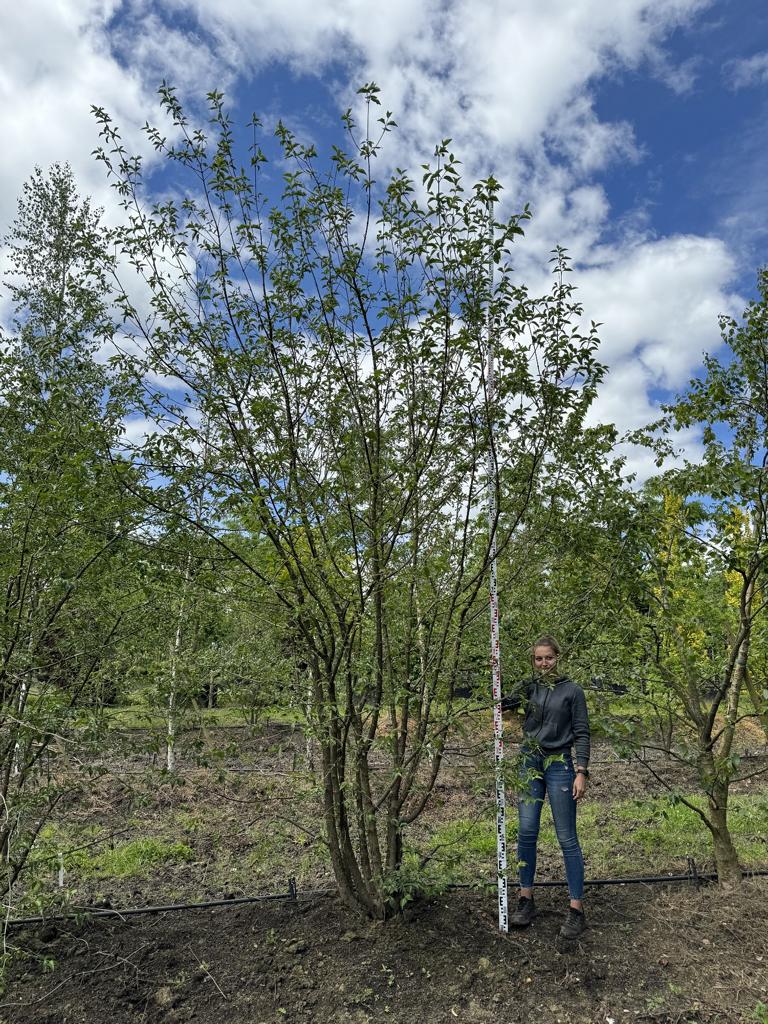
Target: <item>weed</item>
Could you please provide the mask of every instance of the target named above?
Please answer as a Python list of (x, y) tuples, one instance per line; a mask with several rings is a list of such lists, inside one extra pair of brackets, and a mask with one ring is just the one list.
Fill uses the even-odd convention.
[(182, 842), (167, 842), (150, 838), (144, 838), (121, 844), (94, 857), (89, 865), (83, 867), (83, 873), (102, 878), (108, 877), (125, 878), (139, 877), (148, 874), (157, 867), (192, 861), (195, 856), (194, 851)]
[(176, 812), (175, 819), (180, 829), (189, 834), (197, 834), (204, 830), (205, 826), (205, 820), (202, 815), (180, 810)]
[(664, 1007), (665, 1000), (663, 996), (659, 994), (646, 997), (645, 1003), (645, 1009), (647, 1014), (655, 1016), (657, 1011), (658, 1011)]
[(367, 987), (362, 989), (358, 992), (350, 996), (346, 1001), (349, 1005), (358, 1006), (363, 1006), (369, 1003), (376, 998), (374, 990), (372, 987)]

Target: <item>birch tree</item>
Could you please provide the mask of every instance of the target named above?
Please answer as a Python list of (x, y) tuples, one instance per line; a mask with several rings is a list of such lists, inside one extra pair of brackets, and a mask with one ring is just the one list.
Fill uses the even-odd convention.
[(122, 636), (123, 619), (132, 599), (118, 588), (135, 513), (118, 486), (110, 455), (121, 421), (120, 389), (94, 355), (110, 332), (106, 251), (97, 213), (77, 195), (70, 169), (56, 165), (47, 175), (38, 169), (25, 186), (17, 218), (4, 241), (10, 269), (5, 285), (15, 308), (15, 319), (0, 340), (0, 565), (3, 598), (0, 615), (0, 891), (7, 893), (23, 869), (40, 829), (68, 784), (55, 769), (71, 748), (76, 723), (99, 701), (100, 668)]

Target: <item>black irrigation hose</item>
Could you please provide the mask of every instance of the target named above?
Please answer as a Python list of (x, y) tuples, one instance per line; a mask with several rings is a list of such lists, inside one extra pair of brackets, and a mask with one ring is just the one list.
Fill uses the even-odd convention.
[[(585, 879), (584, 886), (601, 886), (639, 884), (656, 884), (682, 882), (687, 882), (697, 885), (701, 882), (716, 881), (718, 877), (717, 872), (710, 872), (702, 873), (695, 870), (685, 874), (671, 875), (635, 876), (620, 878), (598, 879)], [(534, 882), (536, 887), (567, 887), (567, 881), (546, 880)], [(768, 869), (750, 871), (742, 871), (742, 878), (747, 878), (768, 876)], [(489, 883), (495, 887), (496, 883)]]
[[(296, 901), (298, 896), (294, 879), (289, 879), (289, 892), (245, 897), (236, 897), (190, 903), (181, 903), (152, 906), (132, 907), (124, 909), (82, 907), (78, 911), (59, 914), (44, 915), (18, 919), (9, 919), (4, 923), (8, 928), (68, 920), (76, 920), (83, 917), (123, 917), (219, 907), (287, 900)], [(319, 895), (321, 891), (303, 893), (302, 895)]]
[[(211, 900), (200, 902), (137, 907), (124, 909), (104, 908), (83, 908), (76, 912), (38, 916), (18, 919), (10, 919), (5, 922), (6, 929), (84, 918), (109, 917), (121, 918), (146, 914), (154, 914), (270, 902), (289, 901), (295, 903), (300, 899), (335, 895), (336, 889), (298, 891), (294, 878), (290, 878), (288, 893)], [(639, 876), (585, 880), (585, 886), (599, 886), (645, 884), (660, 884), (686, 882), (699, 886), (703, 882), (716, 881), (718, 876), (716, 872), (699, 873), (694, 860), (689, 858), (689, 870), (686, 874)], [(536, 887), (567, 887), (567, 881), (545, 880), (535, 882)], [(742, 878), (768, 877), (768, 868), (742, 872)], [(451, 883), (445, 887), (449, 892), (478, 888), (472, 884)], [(496, 881), (482, 883), (482, 887), (496, 887)]]
[[(648, 758), (644, 756), (646, 750), (657, 750), (640, 745), (640, 756), (601, 758), (590, 758), (590, 766), (637, 763), (655, 763), (659, 762), (675, 767), (687, 763), (665, 757), (659, 751), (658, 756)], [(277, 771), (254, 766), (230, 765), (193, 765), (193, 767), (207, 767), (226, 772), (241, 773), (293, 775), (310, 774), (306, 768)], [(738, 756), (741, 761), (758, 760), (768, 760), (768, 744), (763, 751), (747, 752)], [(474, 758), (477, 754), (473, 751), (464, 751), (459, 748), (447, 748), (445, 753), (458, 757)], [(115, 773), (123, 776), (134, 775), (142, 775), (146, 773), (146, 767), (134, 769), (127, 769)], [(383, 768), (390, 767), (388, 763), (371, 763), (373, 768)], [(511, 750), (520, 747), (520, 743), (507, 743), (506, 747)], [(95, 766), (105, 768), (104, 764)]]

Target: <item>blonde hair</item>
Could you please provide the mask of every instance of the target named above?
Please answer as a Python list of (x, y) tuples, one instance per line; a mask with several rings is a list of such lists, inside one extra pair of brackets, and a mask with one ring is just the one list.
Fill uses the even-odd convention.
[(551, 648), (555, 655), (559, 657), (561, 653), (561, 648), (557, 640), (552, 635), (542, 635), (532, 644), (530, 652), (532, 657), (536, 647), (547, 647)]

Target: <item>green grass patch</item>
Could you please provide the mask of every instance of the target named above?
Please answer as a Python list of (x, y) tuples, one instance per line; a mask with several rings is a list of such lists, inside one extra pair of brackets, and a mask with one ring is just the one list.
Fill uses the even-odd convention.
[(200, 834), (211, 828), (210, 824), (201, 813), (187, 810), (180, 810), (174, 813), (173, 819), (176, 826), (183, 832), (191, 836)]
[[(203, 727), (247, 727), (249, 723), (246, 713), (239, 707), (224, 705), (213, 709), (192, 707), (180, 711), (178, 720), (181, 733)], [(153, 707), (146, 703), (138, 702), (104, 710), (104, 715), (110, 727), (116, 729), (155, 729), (164, 730), (166, 723), (165, 709)], [(260, 712), (255, 728), (259, 728), (265, 723), (293, 724), (302, 721), (301, 712), (271, 705)]]
[[(660, 859), (664, 856), (675, 859), (691, 856), (699, 860), (708, 860), (711, 856), (711, 839), (709, 831), (697, 813), (673, 796), (644, 800), (632, 800), (614, 806), (608, 813), (604, 829), (639, 848), (647, 858)], [(729, 806), (729, 828), (742, 865), (747, 868), (764, 865), (768, 858), (768, 795), (730, 797)], [(705, 798), (695, 796), (686, 798), (701, 808), (705, 807)]]
[(90, 859), (90, 863), (84, 866), (83, 874), (91, 874), (95, 877), (104, 878), (108, 877), (125, 879), (149, 875), (158, 867), (191, 862), (195, 857), (194, 851), (187, 845), (181, 842), (168, 842), (152, 838), (143, 838), (117, 845), (112, 849), (106, 850)]
[(70, 829), (50, 824), (42, 830), (25, 878), (27, 897), (32, 900), (38, 898), (42, 892), (53, 892), (60, 865), (64, 867), (67, 890), (88, 880), (147, 878), (159, 868), (188, 863), (196, 858), (194, 850), (186, 843), (152, 838), (141, 838), (112, 845), (113, 840), (102, 826), (88, 826), (77, 830), (77, 840)]
[[(686, 856), (694, 857), (702, 867), (712, 865), (712, 845), (709, 831), (695, 812), (672, 796), (643, 800), (630, 800), (605, 808), (596, 803), (586, 803), (579, 808), (578, 830), (587, 866), (587, 877), (615, 877), (625, 875), (665, 872), (684, 868)], [(435, 883), (472, 883), (492, 877), (496, 854), (495, 818), (480, 820), (457, 819), (443, 826), (420, 843), (420, 852), (435, 852), (424, 870), (428, 881)], [(731, 797), (729, 816), (730, 829), (742, 866), (747, 869), (768, 865), (768, 795)], [(539, 843), (539, 850), (558, 853), (559, 847), (548, 807), (543, 811)], [(513, 876), (518, 819), (513, 810), (507, 821), (508, 862)], [(690, 801), (704, 805), (703, 798), (692, 797)]]

